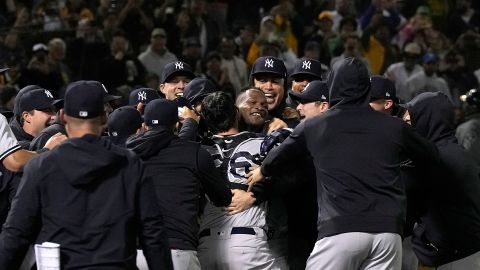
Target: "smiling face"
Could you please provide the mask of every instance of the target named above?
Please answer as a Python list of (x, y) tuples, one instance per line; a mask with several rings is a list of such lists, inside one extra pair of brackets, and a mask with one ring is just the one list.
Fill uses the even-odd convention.
[(245, 96), (241, 101), (241, 102), (237, 104), (242, 118), (247, 125), (252, 126), (262, 126), (265, 124), (266, 118), (268, 114), (268, 109), (267, 100), (265, 96), (261, 91), (255, 89), (251, 89), (246, 91)]
[(180, 76), (173, 76), (166, 81), (165, 83), (161, 84), (160, 85), (160, 91), (165, 95), (167, 100), (173, 100), (178, 97), (182, 96), (185, 87), (191, 80), (192, 79), (186, 76), (182, 76), (178, 75)]
[(268, 106), (268, 111), (271, 111), (277, 108), (280, 104), (284, 97), (285, 92), (284, 89), (284, 80), (283, 78), (273, 74), (258, 74), (254, 79), (254, 87), (261, 89), (264, 92)]

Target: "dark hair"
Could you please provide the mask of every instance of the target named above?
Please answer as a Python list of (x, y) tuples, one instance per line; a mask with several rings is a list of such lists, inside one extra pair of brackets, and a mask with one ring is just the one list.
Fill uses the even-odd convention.
[(356, 19), (355, 18), (350, 16), (346, 16), (345, 18), (344, 16), (340, 22), (339, 29), (341, 29), (347, 24), (351, 24), (355, 30), (358, 26)]
[(234, 126), (236, 120), (237, 112), (238, 112), (233, 99), (227, 93), (219, 91), (221, 92), (215, 92), (206, 96), (202, 102), (202, 114), (210, 131), (215, 134), (220, 132), (224, 132), (228, 130)]

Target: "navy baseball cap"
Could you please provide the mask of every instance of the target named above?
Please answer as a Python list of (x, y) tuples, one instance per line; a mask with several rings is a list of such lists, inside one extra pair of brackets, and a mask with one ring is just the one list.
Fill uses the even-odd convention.
[(286, 78), (287, 76), (287, 71), (284, 62), (280, 59), (275, 57), (269, 56), (265, 56), (263, 57), (259, 57), (255, 62), (252, 68), (251, 73), (251, 77), (255, 77), (255, 75), (260, 74), (271, 74), (276, 75), (279, 77)]
[(433, 53), (426, 53), (423, 57), (422, 59), (424, 63), (429, 63), (436, 62), (434, 63), (438, 62), (438, 60), (437, 56)]
[(154, 127), (170, 127), (174, 125), (178, 120), (178, 106), (176, 102), (171, 100), (163, 99), (157, 99), (150, 102), (146, 107), (144, 113), (144, 121), (147, 126)]
[(376, 75), (375, 75), (371, 77), (371, 90), (370, 92), (371, 100), (385, 99), (389, 99), (395, 102), (397, 104), (398, 100), (396, 96), (396, 91), (395, 84), (390, 80), (382, 76)]
[(290, 92), (289, 95), (290, 95), (292, 99), (296, 100), (301, 103), (306, 103), (318, 101), (323, 101), (328, 102), (329, 92), (327, 85), (325, 81), (316, 80), (309, 83), (302, 92)]
[(130, 106), (123, 106), (113, 111), (109, 116), (107, 122), (108, 132), (110, 136), (128, 136), (136, 133), (137, 130), (142, 126), (143, 120), (140, 113), (134, 108)]
[(311, 77), (312, 79), (310, 80), (321, 80), (321, 74), (323, 73), (321, 63), (317, 60), (304, 58), (302, 59), (298, 59), (295, 63), (292, 73), (291, 72), (290, 77), (294, 78), (307, 77)]
[(129, 96), (129, 105), (137, 106), (136, 105), (141, 102), (146, 105), (146, 103), (147, 105), (150, 101), (161, 98), (157, 91), (154, 90), (150, 88), (139, 88), (132, 91)]
[(104, 114), (104, 107), (105, 89), (102, 84), (96, 81), (77, 81), (69, 84), (67, 87), (64, 100), (64, 112), (69, 116), (81, 119), (88, 119), (97, 117)]
[(121, 99), (122, 98), (121, 96), (111, 95), (103, 84), (97, 81), (84, 81), (86, 82), (97, 85), (103, 88), (104, 93), (103, 102), (105, 103)]
[(28, 112), (34, 110), (39, 110), (39, 111), (48, 109), (52, 108), (53, 104), (54, 104), (55, 100), (53, 96), (49, 90), (43, 89), (35, 89), (28, 92), (23, 95), (22, 96), (19, 103), (19, 109), (20, 113), (24, 112)]
[(16, 96), (14, 105), (13, 112), (15, 116), (19, 116), (23, 111), (21, 111), (20, 102), (21, 99), (23, 95), (30, 91), (37, 89), (41, 89), (41, 87), (37, 85), (28, 85), (19, 90), (19, 91)]
[(209, 80), (210, 79), (202, 78), (195, 78), (186, 85), (183, 92), (183, 97), (187, 99), (189, 103), (193, 106), (196, 100), (202, 99), (209, 94), (217, 91), (217, 88), (214, 83)]
[(164, 68), (162, 74), (160, 83), (164, 83), (170, 79), (174, 76), (186, 76), (190, 78), (191, 79), (195, 78), (195, 75), (190, 65), (187, 63), (181, 61), (177, 61), (167, 64)]

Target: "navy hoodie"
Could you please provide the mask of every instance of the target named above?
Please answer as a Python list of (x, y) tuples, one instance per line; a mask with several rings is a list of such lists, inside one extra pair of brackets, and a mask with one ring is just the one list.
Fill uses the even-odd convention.
[(370, 81), (367, 69), (360, 59), (346, 58), (334, 66), (327, 81), (330, 91), (331, 109), (318, 116), (300, 123), (291, 135), (277, 148), (271, 151), (262, 164), (261, 169), (264, 176), (269, 176), (290, 162), (304, 156), (311, 155), (316, 169), (318, 213), (318, 225), (319, 238), (349, 232), (360, 232), (379, 233), (388, 232), (402, 235), (405, 218), (405, 201), (404, 186), (399, 176), (401, 159), (400, 155), (403, 153), (422, 164), (436, 160), (436, 150), (434, 146), (413, 131), (409, 126), (399, 119), (387, 116), (373, 110), (369, 107), (370, 93)]
[(23, 178), (0, 236), (0, 269), (17, 269), (31, 243), (55, 242), (61, 245), (61, 261), (62, 269), (136, 269), (136, 241), (138, 236), (150, 269), (173, 269), (170, 252), (161, 215), (158, 208), (150, 179), (143, 177), (143, 168), (138, 157), (129, 151), (121, 149), (95, 135), (86, 135), (81, 138), (70, 139), (52, 150), (34, 158), (25, 166)]
[(420, 94), (407, 104), (413, 127), (423, 136), (436, 144), (439, 152), (440, 162), (433, 174), (427, 175), (427, 179), (423, 179), (428, 185), (428, 190), (423, 195), (426, 211), (421, 215), (420, 220), (414, 230), (413, 238), (414, 250), (421, 263), (428, 266), (437, 266), (463, 258), (480, 250), (480, 188), (479, 169), (475, 163), (458, 143), (455, 137), (454, 120), (454, 109), (447, 96), (441, 93), (428, 93)]
[(229, 206), (232, 197), (227, 180), (222, 177), (215, 167), (213, 160), (210, 155), (205, 149), (201, 148), (199, 143), (183, 140), (174, 135), (172, 131), (160, 128), (155, 128), (130, 138), (127, 142), (127, 148), (131, 149), (141, 157), (145, 164), (145, 175), (153, 178), (153, 183), (157, 196), (158, 204), (164, 216), (170, 246), (172, 249), (197, 250), (199, 229), (198, 214), (200, 210), (200, 196), (204, 191), (216, 206)]

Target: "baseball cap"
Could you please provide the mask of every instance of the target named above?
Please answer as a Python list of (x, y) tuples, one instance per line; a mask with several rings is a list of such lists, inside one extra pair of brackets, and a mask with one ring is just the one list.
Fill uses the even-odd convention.
[(0, 73), (2, 73), (10, 69), (8, 68), (4, 67), (6, 68), (0, 68)]
[(210, 79), (202, 78), (195, 78), (186, 85), (183, 92), (183, 97), (187, 99), (189, 103), (193, 106), (195, 102), (199, 99), (202, 99), (209, 94), (217, 91), (218, 90), (214, 83), (209, 80)]
[(48, 48), (45, 44), (41, 43), (36, 43), (38, 44), (33, 45), (32, 51), (35, 52), (39, 51), (43, 51), (48, 52)]
[(103, 95), (104, 93), (103, 102), (105, 103), (121, 99), (122, 98), (121, 96), (111, 95), (103, 84), (97, 81), (84, 81), (86, 82), (97, 85), (99, 87), (103, 88)]
[(104, 113), (104, 109), (105, 89), (102, 84), (96, 81), (77, 81), (69, 84), (67, 87), (64, 100), (64, 112), (69, 116), (82, 119), (88, 119), (98, 117)]
[(28, 85), (19, 90), (19, 91), (16, 96), (15, 101), (13, 112), (15, 116), (19, 116), (23, 111), (21, 111), (20, 106), (20, 101), (23, 95), (30, 91), (37, 89), (41, 89), (41, 87), (37, 85)]
[(318, 101), (323, 101), (328, 102), (329, 92), (327, 85), (325, 81), (316, 80), (309, 83), (306, 87), (302, 92), (290, 92), (289, 95), (290, 95), (292, 99), (299, 101), (301, 103), (306, 103)]
[(396, 95), (396, 90), (394, 82), (382, 76), (376, 75), (371, 77), (371, 90), (370, 94), (371, 96), (371, 100), (385, 99), (389, 99), (394, 101), (396, 104), (398, 101)]
[(195, 75), (191, 67), (189, 64), (181, 61), (177, 61), (168, 64), (164, 67), (161, 78), (161, 83), (164, 83), (172, 77), (174, 76), (183, 75), (189, 77), (192, 79), (196, 76)]
[(134, 108), (130, 106), (123, 106), (113, 111), (109, 116), (107, 122), (108, 132), (110, 136), (128, 136), (136, 133), (137, 130), (142, 126), (143, 120), (140, 113)]
[(178, 111), (177, 102), (165, 99), (157, 99), (150, 102), (146, 107), (144, 113), (144, 121), (147, 126), (154, 127), (170, 127), (174, 125), (178, 120)]
[(317, 80), (321, 79), (322, 69), (321, 64), (319, 61), (312, 59), (302, 58), (304, 59), (298, 59), (295, 63), (292, 74), (290, 74), (290, 77), (294, 78), (307, 75), (313, 77), (313, 80)]
[(151, 33), (151, 38), (153, 38), (157, 36), (161, 36), (166, 37), (166, 33), (164, 29), (162, 28), (155, 28)]
[(51, 108), (55, 100), (53, 96), (49, 90), (43, 89), (35, 89), (24, 94), (21, 98), (19, 103), (20, 107), (19, 109), (20, 113), (27, 111), (28, 112), (34, 110), (39, 110), (39, 111)]
[(438, 59), (436, 55), (432, 53), (426, 53), (423, 57), (422, 59), (424, 63), (438, 62)]
[(159, 99), (161, 97), (160, 96), (157, 91), (154, 90), (150, 88), (139, 88), (132, 91), (129, 96), (129, 105), (131, 105), (136, 106), (138, 103), (142, 102), (143, 104), (147, 104), (151, 101), (155, 99)]
[(319, 21), (323, 19), (327, 19), (331, 21), (333, 21), (333, 16), (331, 12), (327, 11), (323, 11), (318, 15), (318, 19)]
[(284, 62), (280, 59), (275, 57), (269, 56), (258, 57), (254, 64), (251, 71), (251, 75), (253, 78), (253, 76), (261, 73), (265, 73), (269, 74), (278, 75), (279, 77), (286, 78), (287, 71)]
[(429, 16), (430, 14), (430, 10), (428, 6), (427, 6), (421, 5), (423, 6), (419, 6), (416, 11), (416, 14), (420, 14)]

